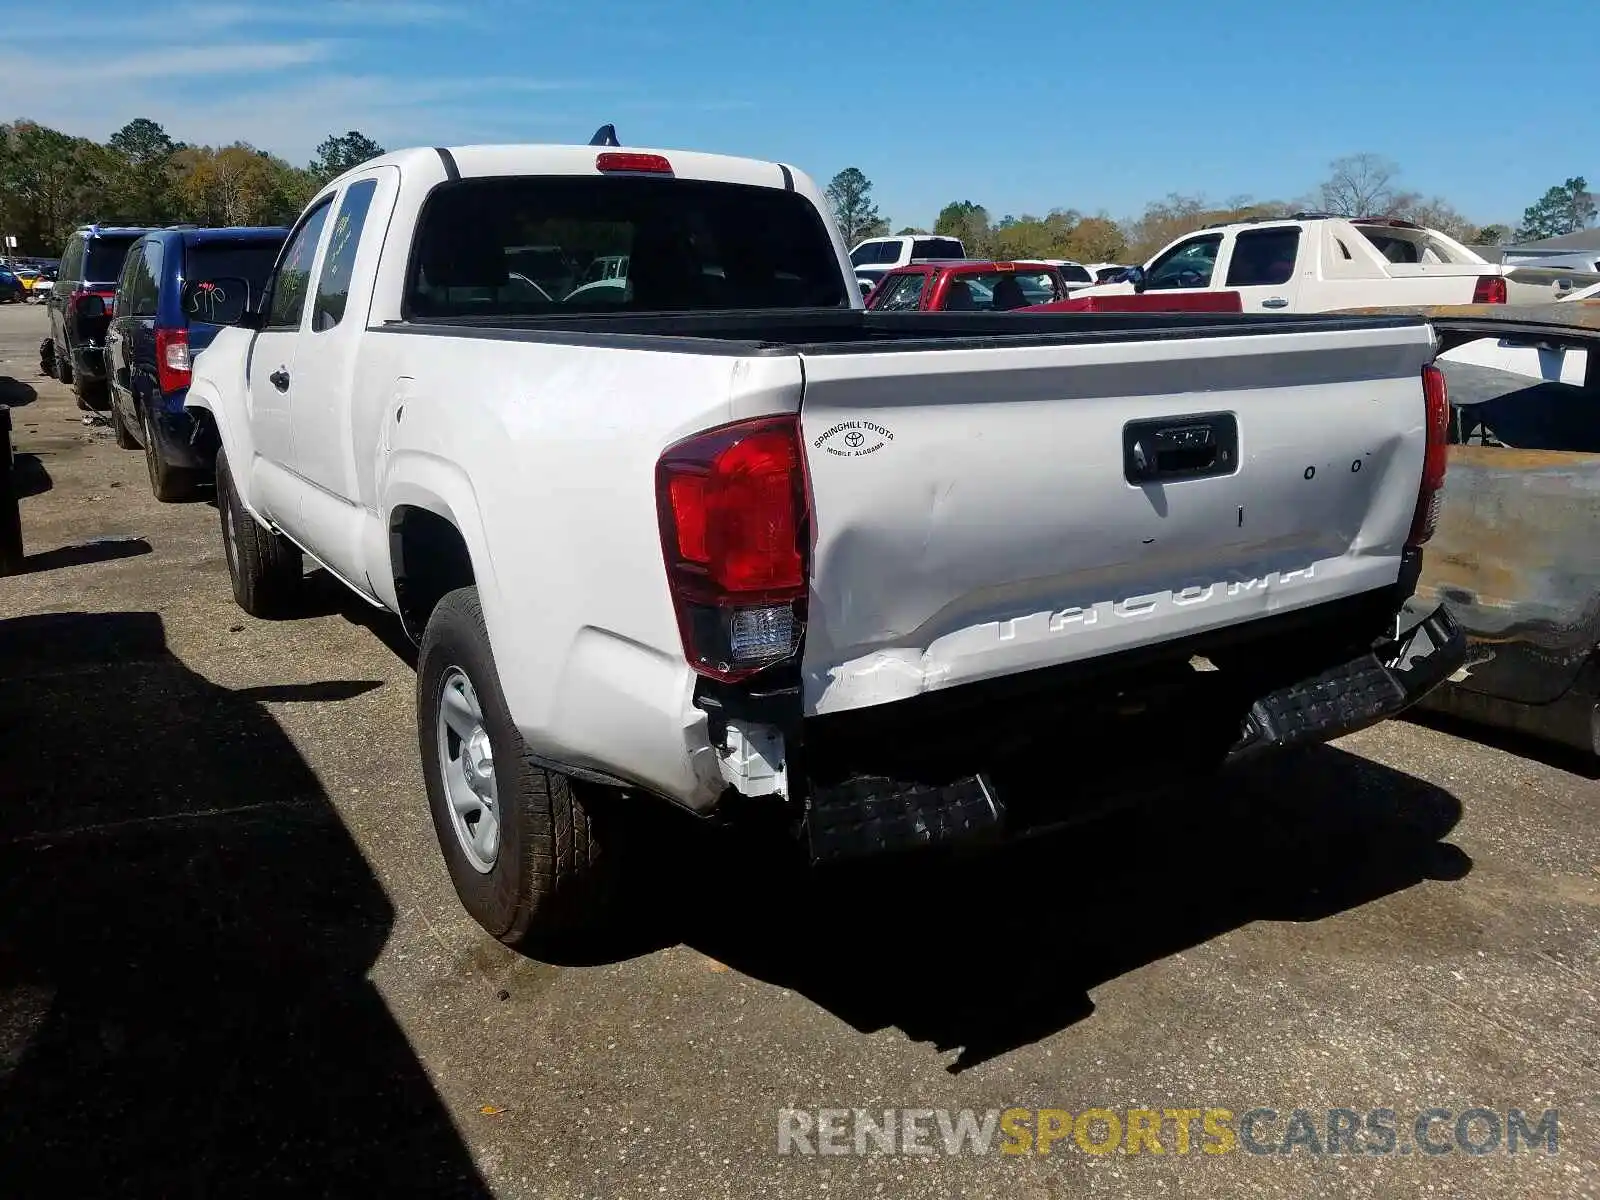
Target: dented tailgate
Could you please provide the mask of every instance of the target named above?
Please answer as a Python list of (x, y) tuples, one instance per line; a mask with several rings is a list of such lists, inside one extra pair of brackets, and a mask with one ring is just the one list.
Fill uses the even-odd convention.
[(1310, 323), (1287, 329), (1229, 330), (1043, 346), (994, 343), (970, 349), (806, 353), (802, 415), (814, 515), (811, 598), (803, 664), (807, 714), (848, 710), (969, 682), (1145, 645), (1393, 584), (1418, 494), (1425, 438), (1420, 372), (1433, 353), (1426, 325)]

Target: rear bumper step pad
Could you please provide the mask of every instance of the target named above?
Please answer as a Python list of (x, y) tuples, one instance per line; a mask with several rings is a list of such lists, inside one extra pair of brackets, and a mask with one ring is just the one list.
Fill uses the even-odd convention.
[(1417, 701), (1463, 666), (1466, 654), (1466, 634), (1442, 605), (1405, 634), (1402, 639), (1381, 645), (1372, 652), (1262, 697), (1251, 706), (1241, 737), (1229, 753), (1231, 763), (1268, 749), (1322, 742), (1356, 731), (1400, 712)]

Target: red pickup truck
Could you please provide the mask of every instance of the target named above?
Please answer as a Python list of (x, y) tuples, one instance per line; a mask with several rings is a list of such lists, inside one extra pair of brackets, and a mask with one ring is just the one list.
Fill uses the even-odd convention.
[(1242, 308), (1239, 292), (1159, 292), (1075, 298), (1057, 268), (1048, 264), (1023, 261), (960, 260), (913, 263), (888, 271), (866, 299), (866, 308), (877, 311), (931, 311), (1130, 312), (1172, 311), (1241, 312)]

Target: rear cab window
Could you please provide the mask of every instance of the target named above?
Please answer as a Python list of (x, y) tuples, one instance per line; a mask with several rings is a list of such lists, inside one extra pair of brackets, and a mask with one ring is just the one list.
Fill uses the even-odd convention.
[[(439, 186), (429, 197), (420, 217), (410, 262), (404, 313), (409, 318), (850, 306), (830, 234), (819, 212), (800, 194), (744, 184), (644, 177), (531, 176), (464, 180)], [(602, 258), (626, 259), (626, 274), (583, 284), (583, 265)], [(556, 274), (548, 265), (555, 260), (569, 264)]]
[(1060, 264), (1058, 269), (1063, 280), (1069, 283), (1090, 283), (1094, 281), (1087, 269), (1079, 265), (1067, 264)]
[[(962, 299), (956, 303), (959, 310), (1005, 311), (1053, 301), (1062, 298), (1053, 270), (1041, 268), (1025, 269), (965, 272), (953, 277), (948, 293), (962, 294), (954, 288), (958, 282), (964, 285), (971, 304)], [(953, 308), (947, 294), (945, 308)]]
[(962, 244), (958, 240), (949, 238), (919, 238), (912, 241), (911, 259), (957, 259), (964, 256)]

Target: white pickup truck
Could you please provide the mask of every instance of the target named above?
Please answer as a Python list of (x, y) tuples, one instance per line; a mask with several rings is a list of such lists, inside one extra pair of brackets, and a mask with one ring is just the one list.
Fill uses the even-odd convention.
[[(1100, 792), (1184, 777), (1260, 749), (1328, 738), (1401, 709), (1459, 666), (1462, 641), (1443, 610), (1400, 628), (1442, 479), (1447, 407), (1429, 325), (1413, 318), (865, 313), (849, 260), (815, 183), (787, 165), (692, 153), (571, 146), (478, 147), (387, 153), (328, 184), (300, 217), (261, 300), (196, 360), (187, 406), (218, 433), (217, 502), (235, 598), (251, 614), (291, 611), (306, 554), (370, 603), (392, 611), (419, 645), (418, 734), (429, 801), (447, 864), (466, 907), (491, 933), (509, 941), (579, 932), (604, 916), (652, 801), (722, 820), (772, 817), (817, 859), (1051, 826), (1082, 812)], [(510, 255), (525, 245), (559, 246), (569, 258), (627, 257), (627, 285), (554, 296), (519, 280)]]
[(1288, 219), (1232, 223), (1203, 229), (1173, 241), (1123, 281), (1077, 290), (1074, 297), (1123, 294), (1150, 290), (1239, 292), (1244, 312), (1326, 312), (1338, 310), (1431, 305), (1547, 303), (1560, 297), (1574, 280), (1570, 271), (1491, 264), (1469, 248), (1439, 232), (1409, 222), (1387, 219), (1348, 220), (1314, 214), (1300, 214)]

